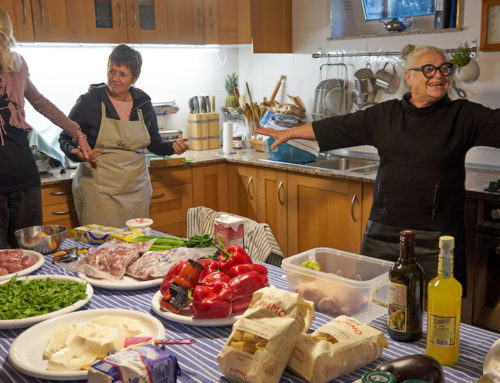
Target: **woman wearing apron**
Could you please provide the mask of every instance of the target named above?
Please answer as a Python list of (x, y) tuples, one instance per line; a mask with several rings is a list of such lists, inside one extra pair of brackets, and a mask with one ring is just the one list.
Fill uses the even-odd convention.
[[(69, 116), (80, 125), (96, 155), (92, 156), (90, 161), (81, 163), (73, 180), (73, 194), (80, 225), (95, 224), (116, 227), (123, 227), (128, 219), (140, 217), (148, 217), (151, 194), (151, 183), (145, 159), (145, 149), (159, 155), (182, 154), (187, 148), (187, 139), (179, 139), (173, 142), (163, 139), (159, 134), (156, 116), (149, 95), (132, 86), (139, 77), (142, 61), (140, 53), (126, 45), (119, 45), (113, 49), (108, 61), (107, 84), (91, 85), (89, 91), (78, 99)], [(82, 161), (78, 147), (74, 145), (69, 136), (63, 132), (59, 140), (61, 148), (69, 158), (75, 161)]]

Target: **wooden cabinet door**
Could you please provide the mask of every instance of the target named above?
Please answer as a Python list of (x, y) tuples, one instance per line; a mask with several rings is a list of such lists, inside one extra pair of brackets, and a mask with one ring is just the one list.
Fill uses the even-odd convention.
[(252, 42), (251, 29), (251, 4), (250, 0), (205, 0), (204, 4), (205, 18), (205, 44), (247, 44)]
[(204, 44), (205, 40), (204, 31), (204, 13), (203, 0), (167, 0), (167, 26), (170, 43), (179, 44)]
[(257, 195), (258, 191), (256, 178), (257, 174), (257, 169), (249, 166), (233, 165), (228, 165), (228, 188), (230, 189), (229, 196), (229, 212), (235, 214), (257, 221), (258, 221), (257, 208)]
[(193, 207), (204, 206), (217, 211), (228, 211), (228, 193), (232, 192), (228, 190), (227, 167), (225, 163), (203, 166), (194, 166), (192, 170), (193, 178)]
[(74, 3), (72, 0), (31, 0), (32, 10), (32, 16), (35, 41), (52, 42), (75, 42), (79, 40), (79, 35), (78, 37), (73, 28), (73, 23), (76, 21), (71, 18), (72, 13), (71, 8)]
[(76, 30), (75, 34), (79, 36), (79, 41), (89, 43), (120, 43), (128, 41), (127, 32), (127, 23), (126, 4), (125, 0), (80, 0), (76, 1), (72, 1), (70, 10), (71, 14), (71, 19), (74, 20), (73, 28)]
[(167, 168), (149, 169), (150, 173), (153, 190), (150, 208), (150, 217), (154, 222), (152, 228), (159, 231), (176, 236), (185, 237), (186, 233), (187, 210), (193, 206), (192, 179), (191, 167), (184, 167)]
[(252, 0), (252, 23), (253, 49), (254, 53), (292, 53), (292, 4), (291, 0)]
[(68, 228), (67, 236), (71, 238), (71, 231), (73, 227), (79, 226), (79, 223), (74, 205), (71, 187), (71, 180), (49, 185), (42, 186), (42, 198), (43, 220), (43, 224), (57, 224), (64, 225)]
[(13, 31), (15, 39), (20, 42), (33, 42), (34, 38), (31, 3), (30, 0), (0, 0), (0, 7), (4, 9), (10, 16), (13, 27)]
[(167, 2), (164, 0), (126, 0), (127, 25), (128, 37), (128, 42), (143, 43), (168, 43), (167, 20)]
[(278, 243), (285, 257), (287, 253), (287, 199), (286, 194), (287, 190), (287, 173), (283, 171), (259, 168), (257, 172), (257, 182), (258, 187), (257, 194), (257, 203), (258, 221), (267, 223), (270, 227), (272, 232)]
[(288, 253), (292, 255), (316, 247), (328, 247), (356, 253), (359, 253), (361, 241), (361, 204), (362, 186), (361, 182), (357, 181), (288, 174), (287, 180), (288, 188)]

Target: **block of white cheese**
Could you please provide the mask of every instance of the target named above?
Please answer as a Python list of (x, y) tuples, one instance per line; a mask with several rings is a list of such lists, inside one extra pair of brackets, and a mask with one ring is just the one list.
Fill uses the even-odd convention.
[(60, 371), (75, 371), (88, 367), (97, 360), (104, 358), (110, 353), (124, 348), (125, 339), (131, 336), (141, 333), (141, 322), (132, 318), (112, 316), (102, 316), (88, 323), (78, 324), (64, 324), (56, 325), (46, 346), (44, 352), (44, 359), (48, 359), (47, 370)]

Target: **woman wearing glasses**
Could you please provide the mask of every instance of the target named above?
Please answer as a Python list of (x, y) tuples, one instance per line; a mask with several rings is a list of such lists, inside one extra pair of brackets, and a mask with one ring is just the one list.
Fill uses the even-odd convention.
[(500, 147), (500, 112), (466, 100), (451, 100), (447, 93), (453, 67), (440, 49), (433, 47), (420, 47), (407, 54), (405, 77), (410, 89), (401, 99), (390, 100), (373, 106), (365, 110), (342, 116), (331, 117), (291, 129), (277, 131), (260, 127), (256, 132), (275, 138), (274, 147), (293, 138), (317, 140), (322, 151), (359, 145), (372, 145), (377, 148), (380, 159), (380, 166), (375, 182), (373, 203), (362, 246), (361, 253), (395, 262), (399, 254), (399, 232), (403, 229), (414, 229), (416, 233), (416, 256), (425, 271), (427, 282), (433, 278), (437, 271), (438, 237), (443, 234), (452, 235), (456, 238), (455, 259), (455, 277), (466, 287), (466, 265), (464, 243), (465, 156), (472, 146), (489, 146)]
[[(122, 44), (114, 48), (108, 59), (107, 84), (91, 85), (89, 91), (78, 99), (69, 116), (80, 125), (94, 151), (94, 156), (90, 162), (82, 162), (79, 166), (72, 185), (75, 204), (80, 224), (100, 224), (113, 227), (123, 227), (128, 219), (140, 217), (148, 217), (152, 189), (145, 159), (145, 149), (159, 155), (182, 154), (187, 148), (186, 139), (179, 139), (173, 142), (164, 140), (159, 134), (156, 116), (149, 95), (133, 86), (140, 75), (142, 60), (140, 53), (126, 45)], [(69, 158), (75, 161), (83, 161), (80, 152), (67, 133), (62, 133), (59, 140), (61, 148)]]

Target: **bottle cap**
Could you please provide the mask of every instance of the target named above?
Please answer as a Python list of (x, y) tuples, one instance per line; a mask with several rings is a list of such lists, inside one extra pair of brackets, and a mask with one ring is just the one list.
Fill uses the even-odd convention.
[(439, 239), (439, 248), (452, 249), (454, 249), (454, 245), (455, 241), (453, 236), (441, 236)]
[(396, 377), (392, 374), (388, 372), (384, 371), (370, 371), (372, 372), (365, 373), (362, 378), (362, 383), (397, 383), (397, 381)]
[(400, 242), (405, 242), (414, 243), (415, 241), (415, 232), (412, 230), (402, 230), (400, 233)]

